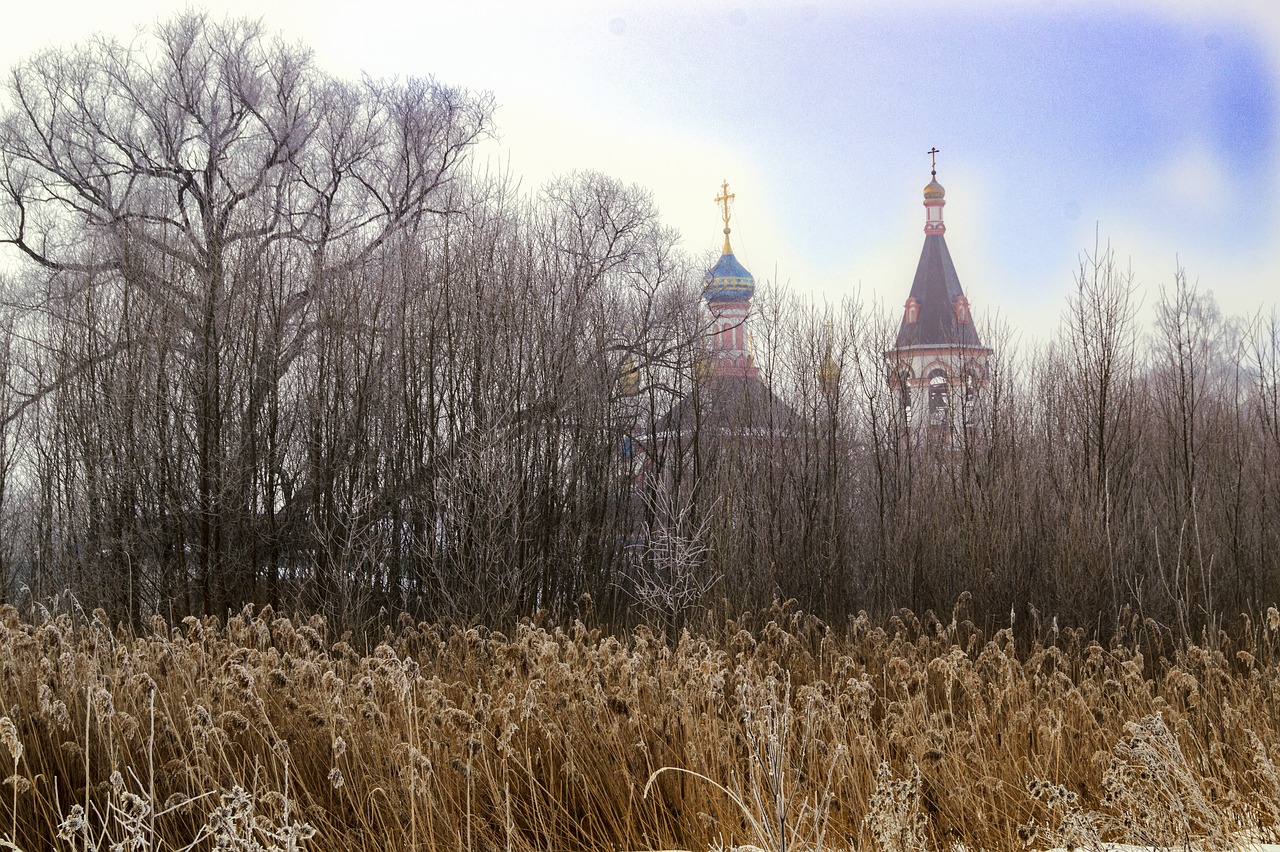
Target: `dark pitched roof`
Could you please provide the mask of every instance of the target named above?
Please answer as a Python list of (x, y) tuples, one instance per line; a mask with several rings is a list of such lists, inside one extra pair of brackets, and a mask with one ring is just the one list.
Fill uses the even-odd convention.
[(905, 312), (896, 340), (896, 347), (923, 345), (982, 347), (981, 342), (972, 321), (958, 322), (955, 304), (964, 295), (943, 234), (927, 234), (910, 294), (919, 304), (918, 321), (908, 324)]
[(776, 396), (757, 375), (714, 375), (679, 401), (657, 421), (655, 431), (658, 435), (688, 432), (698, 426), (704, 430), (715, 430), (730, 435), (758, 435), (791, 431), (795, 425), (796, 413)]

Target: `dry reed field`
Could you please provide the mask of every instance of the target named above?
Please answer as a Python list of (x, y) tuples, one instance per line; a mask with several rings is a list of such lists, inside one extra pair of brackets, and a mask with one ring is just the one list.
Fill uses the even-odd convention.
[(368, 639), (329, 636), (323, 619), (282, 618), (267, 609), (170, 625), (157, 617), (142, 635), (112, 627), (101, 614), (26, 621), (11, 607), (2, 608), (0, 759), (7, 769), (0, 846), (12, 850), (605, 850), (716, 849), (751, 845), (770, 850), (1098, 848), (1102, 842), (1223, 849), (1243, 835), (1267, 842), (1280, 830), (1280, 675), (1276, 609), (1195, 643), (1177, 643), (1159, 625), (1124, 616), (1116, 635), (1099, 643), (1071, 630), (986, 633), (968, 621), (963, 597), (946, 622), (905, 612), (878, 625), (864, 614), (831, 626), (785, 606), (728, 624), (702, 638), (685, 633), (668, 642), (643, 627), (619, 637), (580, 625), (554, 629), (526, 621), (507, 636), (483, 629), (402, 623)]

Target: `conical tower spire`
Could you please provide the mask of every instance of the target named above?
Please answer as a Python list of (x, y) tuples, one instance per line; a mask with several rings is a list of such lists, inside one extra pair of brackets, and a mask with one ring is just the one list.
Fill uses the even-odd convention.
[(885, 354), (890, 363), (889, 386), (899, 393), (906, 420), (911, 427), (927, 426), (929, 439), (951, 447), (958, 436), (969, 432), (976, 422), (973, 415), (981, 391), (987, 382), (987, 362), (992, 350), (983, 346), (947, 246), (942, 212), (946, 193), (936, 177), (936, 147), (927, 152), (931, 158), (931, 179), (924, 189), (924, 205), (926, 209), (925, 239), (894, 347)]
[(924, 204), (926, 208), (925, 241), (897, 337), (896, 346), (956, 346), (981, 347), (981, 341), (970, 317), (969, 305), (947, 247), (942, 216), (945, 191), (936, 179), (936, 155), (940, 151), (934, 147), (928, 152), (932, 158), (931, 181), (924, 189)]

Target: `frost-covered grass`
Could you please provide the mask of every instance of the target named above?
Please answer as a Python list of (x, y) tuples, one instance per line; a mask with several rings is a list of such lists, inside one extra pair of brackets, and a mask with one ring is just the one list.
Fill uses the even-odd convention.
[(1103, 848), (1104, 844), (1213, 849), (1276, 841), (1280, 818), (1279, 614), (1193, 644), (1172, 642), (1160, 626), (1130, 621), (1103, 645), (1076, 631), (1051, 632), (1018, 648), (1009, 631), (986, 635), (964, 619), (963, 605), (944, 622), (905, 613), (879, 626), (863, 615), (832, 628), (785, 608), (727, 625), (718, 635), (665, 641), (643, 628), (621, 638), (582, 626), (550, 630), (527, 622), (508, 636), (480, 629), (402, 623), (367, 642), (330, 636), (322, 619), (280, 618), (268, 610), (169, 625), (156, 618), (143, 636), (114, 629), (100, 616), (23, 621), (11, 607), (0, 610), (0, 765), (10, 771), (0, 809), (0, 848), (104, 850), (637, 850), (759, 847), (770, 851)]

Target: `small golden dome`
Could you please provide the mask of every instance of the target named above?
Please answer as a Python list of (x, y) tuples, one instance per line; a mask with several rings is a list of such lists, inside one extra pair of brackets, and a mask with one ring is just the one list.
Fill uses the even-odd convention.
[(828, 350), (816, 372), (820, 389), (828, 397), (834, 396), (838, 390), (842, 371), (840, 366), (833, 358), (830, 350)]
[(936, 175), (924, 189), (924, 197), (926, 201), (931, 200), (940, 200), (944, 199), (945, 191), (941, 184), (937, 183)]
[(641, 375), (632, 357), (628, 354), (620, 366), (618, 381), (618, 386), (620, 394), (625, 397), (635, 397), (640, 393)]

